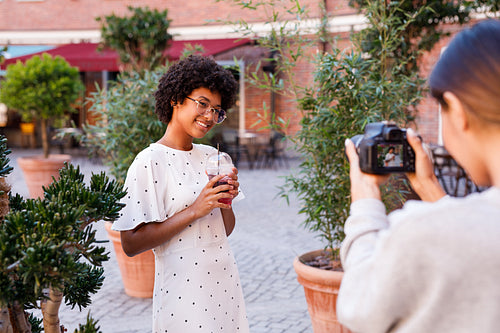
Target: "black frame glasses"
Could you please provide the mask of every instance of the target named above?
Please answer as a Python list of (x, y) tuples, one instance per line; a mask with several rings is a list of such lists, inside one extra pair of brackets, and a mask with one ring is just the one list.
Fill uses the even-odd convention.
[(199, 101), (187, 96), (186, 98), (196, 103), (197, 105), (197, 111), (199, 115), (204, 116), (209, 111), (213, 113), (215, 122), (218, 124), (222, 123), (226, 118), (226, 111), (220, 108), (216, 108), (212, 107), (209, 103), (203, 101)]

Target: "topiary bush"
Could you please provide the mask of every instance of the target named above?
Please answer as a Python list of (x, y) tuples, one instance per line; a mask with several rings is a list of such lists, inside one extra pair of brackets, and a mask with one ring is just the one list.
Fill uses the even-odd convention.
[(7, 67), (5, 78), (2, 82), (0, 92), (0, 100), (10, 108), (18, 111), (24, 121), (40, 120), (41, 124), (42, 145), (45, 158), (49, 157), (50, 149), (48, 130), (51, 125), (57, 127), (65, 120), (68, 113), (76, 111), (74, 107), (77, 103), (84, 89), (83, 83), (81, 82), (78, 68), (70, 66), (66, 60), (59, 56), (53, 57), (45, 52), (40, 56), (34, 56), (28, 60), (24, 64), (20, 61)]
[[(43, 329), (45, 333), (61, 333), (58, 312), (62, 302), (73, 308), (77, 306), (80, 310), (91, 304), (91, 296), (101, 288), (104, 277), (102, 263), (109, 259), (108, 253), (96, 238), (94, 223), (104, 220), (111, 221), (116, 219), (123, 205), (119, 201), (126, 194), (119, 183), (108, 178), (104, 172), (92, 174), (89, 185), (84, 184), (84, 176), (77, 167), (67, 164), (60, 171), (60, 178), (44, 189), (44, 198), (25, 199), (18, 195), (10, 195), (2, 210), (5, 214), (0, 217), (0, 308), (9, 309), (9, 320), (14, 332), (39, 332), (40, 323), (32, 316), (28, 316), (26, 310), (41, 308), (43, 320)], [(8, 151), (5, 138), (0, 140), (0, 177), (4, 178), (12, 169), (8, 165)], [(4, 186), (2, 193), (5, 199), (9, 188)]]

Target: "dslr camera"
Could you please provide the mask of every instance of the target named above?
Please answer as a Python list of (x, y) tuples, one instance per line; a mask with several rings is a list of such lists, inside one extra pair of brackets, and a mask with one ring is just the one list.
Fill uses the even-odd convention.
[(415, 153), (407, 141), (406, 130), (398, 128), (395, 124), (391, 124), (384, 122), (368, 123), (365, 128), (364, 134), (353, 136), (352, 140), (356, 147), (359, 158), (360, 169), (365, 173), (374, 174), (384, 174), (404, 172), (415, 172)]

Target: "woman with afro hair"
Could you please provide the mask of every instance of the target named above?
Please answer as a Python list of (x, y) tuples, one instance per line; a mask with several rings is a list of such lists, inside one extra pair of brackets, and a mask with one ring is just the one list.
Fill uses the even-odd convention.
[(223, 121), (226, 115), (225, 111), (235, 104), (237, 83), (231, 72), (218, 65), (212, 58), (192, 55), (172, 65), (161, 78), (155, 95), (156, 103), (156, 112), (160, 120), (168, 125), (163, 137), (139, 153), (129, 168), (124, 186), (128, 193), (124, 200), (125, 206), (120, 217), (113, 225), (113, 229), (120, 231), (124, 251), (131, 257), (152, 248), (155, 255), (155, 280), (153, 300), (153, 332), (249, 332), (243, 295), (236, 263), (227, 239), (235, 225), (235, 217), (231, 205), (219, 202), (223, 198), (241, 198), (236, 167), (230, 175), (231, 179), (227, 185), (213, 186), (225, 175), (219, 175), (209, 180), (205, 171), (205, 165), (208, 155), (216, 151), (214, 147), (193, 143), (193, 139), (204, 137), (214, 125)]

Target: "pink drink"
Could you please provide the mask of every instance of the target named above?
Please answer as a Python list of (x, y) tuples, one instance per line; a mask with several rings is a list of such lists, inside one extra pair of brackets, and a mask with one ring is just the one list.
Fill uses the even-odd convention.
[[(209, 180), (218, 175), (225, 175), (222, 179), (217, 182), (214, 186), (215, 187), (222, 185), (228, 184), (228, 182), (231, 178), (228, 176), (232, 171), (233, 166), (232, 161), (230, 157), (227, 153), (217, 151), (217, 153), (212, 154), (208, 156), (206, 164), (206, 170)], [(232, 202), (232, 197), (228, 198), (222, 198), (218, 200), (221, 204), (222, 203), (230, 205)], [(229, 192), (228, 190), (221, 192)]]
[[(222, 178), (222, 179), (215, 183), (214, 187), (216, 187), (220, 185), (224, 185), (228, 184), (228, 179), (229, 181), (230, 177), (226, 176)], [(232, 201), (232, 198), (222, 198), (218, 200), (218, 202), (226, 204), (231, 205)], [(216, 176), (214, 175), (209, 175), (208, 174), (209, 180)], [(227, 190), (223, 191), (220, 192), (230, 192)]]

